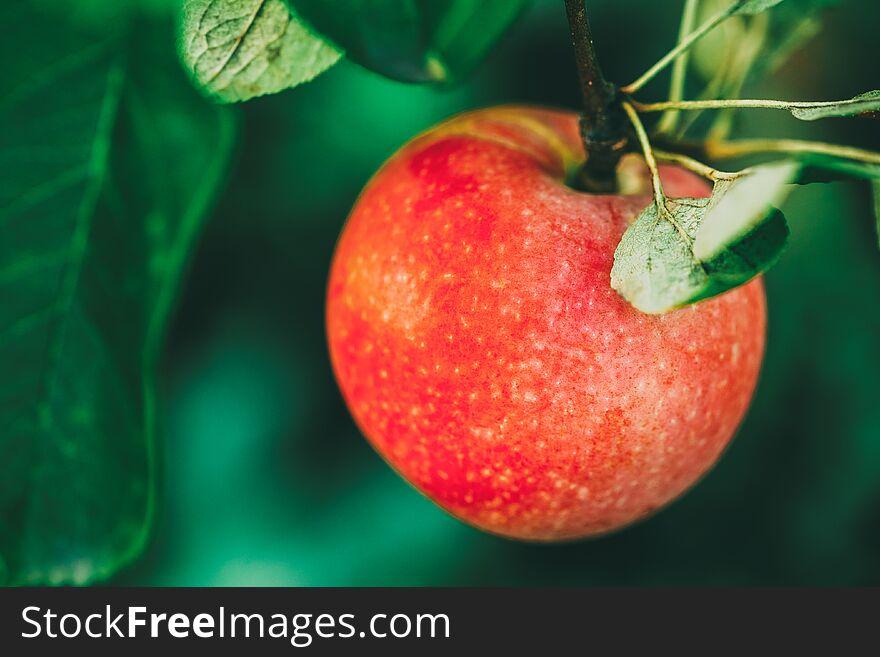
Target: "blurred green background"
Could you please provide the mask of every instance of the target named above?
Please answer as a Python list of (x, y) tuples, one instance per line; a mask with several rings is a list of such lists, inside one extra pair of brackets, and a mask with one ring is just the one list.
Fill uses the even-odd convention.
[[(521, 544), (483, 534), (449, 517), (396, 476), (357, 433), (333, 380), (323, 334), (323, 296), (333, 246), (358, 192), (382, 161), (414, 134), (460, 110), (500, 103), (521, 102), (576, 108), (579, 94), (561, 0), (538, 0), (467, 81), (446, 90), (394, 83), (344, 61), (310, 84), (240, 106), (241, 132), (230, 175), (195, 255), (164, 358), (161, 380), (160, 499), (154, 538), (143, 557), (112, 580), (117, 584), (178, 585), (880, 585), (880, 265), (866, 185), (843, 183), (798, 188), (784, 207), (793, 231), (789, 250), (767, 278), (770, 314), (768, 354), (755, 402), (741, 431), (715, 470), (686, 497), (646, 522), (599, 540), (552, 546)], [(749, 95), (805, 99), (845, 98), (880, 85), (880, 61), (876, 30), (880, 9), (874, 0), (853, 0), (826, 14), (824, 30), (775, 77), (749, 90)], [(665, 52), (675, 39), (681, 2), (593, 0), (589, 2), (600, 59), (609, 79), (627, 83)], [(880, 148), (880, 123), (835, 119), (805, 125), (782, 113), (757, 111), (738, 127), (738, 135), (790, 135)], [(645, 90), (644, 99), (664, 93), (663, 81)]]

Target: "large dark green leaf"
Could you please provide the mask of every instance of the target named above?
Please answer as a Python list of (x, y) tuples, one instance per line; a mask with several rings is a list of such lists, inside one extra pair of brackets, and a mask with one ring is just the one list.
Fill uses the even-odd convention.
[(345, 50), (347, 55), (364, 66), (395, 79), (414, 82), (441, 82), (460, 77), (474, 67), (487, 53), (530, 0), (339, 0), (331, 3), (326, 0), (290, 0), (295, 9), (318, 30)]
[[(154, 491), (152, 448), (155, 420), (152, 378), (161, 338), (186, 257), (224, 167), (231, 133), (227, 115), (202, 101), (176, 66), (170, 25), (160, 30), (140, 25), (133, 32), (138, 39), (103, 39), (54, 26), (42, 15), (21, 4), (3, 14), (6, 36), (1, 45), (3, 62), (19, 61), (4, 72), (4, 88), (13, 89), (0, 109), (0, 140), (0, 433), (0, 581), (16, 584), (80, 584), (108, 576), (139, 553), (148, 535)], [(131, 58), (120, 57), (123, 47), (135, 51)], [(27, 27), (40, 23), (39, 39)]]

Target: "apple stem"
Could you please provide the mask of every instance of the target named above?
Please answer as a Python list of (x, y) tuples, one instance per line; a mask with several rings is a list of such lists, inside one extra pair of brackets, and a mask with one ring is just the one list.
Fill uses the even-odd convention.
[(629, 141), (625, 116), (620, 105), (621, 97), (618, 88), (605, 79), (599, 65), (586, 12), (584, 0), (565, 0), (567, 14), (582, 93), (584, 111), (581, 116), (580, 130), (587, 158), (577, 177), (577, 181), (584, 191), (606, 193), (615, 192), (617, 187), (616, 171), (619, 160), (626, 150)]

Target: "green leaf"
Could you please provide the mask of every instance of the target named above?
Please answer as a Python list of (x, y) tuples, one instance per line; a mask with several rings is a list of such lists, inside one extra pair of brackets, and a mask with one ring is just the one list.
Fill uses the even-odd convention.
[(341, 52), (312, 31), (294, 14), (284, 0), (185, 0), (181, 42), (182, 58), (199, 85), (223, 102), (243, 101), (264, 94), (275, 93), (309, 81), (339, 60)]
[(733, 10), (731, 15), (752, 15), (761, 13), (779, 4), (784, 0), (738, 0)]
[[(0, 112), (0, 121), (16, 130), (4, 130), (0, 139), (0, 167), (3, 183), (0, 192), (0, 278), (0, 362), (5, 363), (0, 382), (0, 432), (3, 472), (0, 494), (0, 556), (9, 581), (25, 583), (79, 581), (94, 568), (93, 555), (104, 562), (113, 556), (92, 551), (94, 537), (81, 514), (68, 515), (67, 501), (83, 501), (82, 483), (100, 498), (86, 502), (98, 527), (109, 517), (122, 518), (120, 525), (112, 521), (101, 530), (111, 533), (107, 553), (127, 549), (142, 525), (146, 503), (144, 447), (132, 453), (123, 437), (118, 446), (118, 458), (128, 463), (132, 485), (121, 491), (105, 488), (105, 473), (87, 465), (89, 451), (110, 448), (102, 439), (81, 428), (95, 422), (89, 401), (75, 391), (80, 381), (91, 379), (96, 368), (87, 361), (101, 354), (75, 301), (88, 237), (108, 159), (110, 135), (121, 91), (121, 70), (105, 50), (89, 50), (59, 54), (57, 66), (35, 74), (35, 83), (20, 89)], [(76, 92), (77, 104), (70, 106), (56, 102), (60, 94)], [(70, 341), (81, 341), (83, 348), (69, 353)], [(94, 386), (90, 391), (105, 396), (114, 393)]]
[(530, 0), (338, 0), (334, 3), (323, 0), (291, 0), (299, 14), (346, 51), (347, 55), (363, 66), (394, 79), (412, 82), (443, 82), (463, 76), (479, 63)]
[[(10, 36), (0, 46), (0, 55), (10, 62), (21, 48), (40, 54), (15, 67), (16, 85), (0, 108), (0, 121), (16, 129), (0, 132), (0, 363), (0, 560), (2, 576), (8, 584), (82, 584), (107, 577), (139, 554), (148, 538), (154, 498), (155, 364), (184, 261), (227, 161), (231, 132), (226, 111), (203, 101), (179, 70), (170, 40), (174, 30), (140, 23), (130, 38), (91, 46), (92, 34), (75, 41), (67, 29), (54, 30), (40, 13), (21, 9), (2, 18)], [(132, 51), (124, 68), (118, 55), (124, 43)], [(40, 39), (25, 27), (41, 24)]]
[(744, 283), (766, 270), (777, 260), (787, 240), (788, 228), (780, 211), (771, 212), (747, 234), (730, 244), (708, 261), (700, 261), (693, 255), (692, 242), (703, 224), (711, 201), (707, 199), (667, 199), (667, 209), (677, 226), (661, 214), (654, 203), (644, 210), (624, 234), (615, 252), (611, 276), (611, 286), (640, 311), (653, 314), (661, 313), (717, 295)]
[(809, 121), (831, 117), (852, 116), (880, 110), (880, 90), (874, 90), (859, 95), (851, 99), (830, 103), (822, 103), (812, 107), (794, 106), (790, 109), (792, 115), (799, 119)]
[[(694, 259), (690, 245), (671, 222), (662, 217), (656, 204), (652, 203), (637, 218), (624, 234), (616, 249), (611, 274), (611, 286), (634, 306), (645, 313), (661, 313), (696, 300), (707, 286), (708, 278), (702, 265)], [(692, 238), (699, 226), (708, 199), (668, 199), (667, 206), (678, 223)]]
[(731, 181), (720, 181), (716, 184), (703, 221), (694, 241), (694, 254), (700, 261), (709, 261), (752, 232), (772, 215), (775, 206), (779, 205), (789, 193), (791, 184), (797, 177), (799, 165), (793, 162), (784, 161), (753, 168), (752, 173)]

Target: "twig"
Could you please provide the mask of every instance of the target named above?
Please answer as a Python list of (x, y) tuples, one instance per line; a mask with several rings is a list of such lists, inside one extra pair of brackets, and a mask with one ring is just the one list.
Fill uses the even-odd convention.
[(706, 21), (679, 43), (637, 79), (628, 85), (622, 87), (622, 91), (627, 94), (635, 93), (656, 76), (681, 54), (687, 50), (698, 40), (736, 12), (744, 2), (739, 0)]
[(592, 34), (583, 0), (565, 0), (566, 9), (582, 93), (584, 111), (581, 118), (580, 129), (587, 159), (579, 175), (582, 184), (589, 191), (613, 191), (616, 186), (616, 166), (627, 145), (627, 134), (622, 128), (625, 123), (620, 115), (618, 89), (605, 79), (600, 67), (593, 43)]

